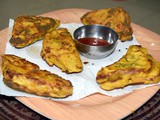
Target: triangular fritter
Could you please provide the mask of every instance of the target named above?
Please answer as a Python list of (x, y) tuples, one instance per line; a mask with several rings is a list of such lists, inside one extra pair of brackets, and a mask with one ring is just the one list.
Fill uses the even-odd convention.
[(59, 98), (63, 98), (72, 95), (73, 91), (73, 87), (70, 81), (66, 80), (59, 76), (48, 71), (44, 70), (40, 70), (39, 66), (28, 61), (24, 59), (14, 55), (13, 55), (6, 54), (2, 55), (2, 64), (3, 80), (6, 85), (13, 89), (14, 89), (37, 95), (50, 97)]
[(60, 28), (58, 29), (52, 29), (52, 31), (47, 33), (44, 38), (43, 43), (41, 54), (42, 58), (51, 66), (55, 65), (61, 69), (62, 69), (63, 72), (72, 73), (77, 72), (81, 72), (83, 68), (82, 62), (73, 39), (69, 31), (65, 28)]
[(128, 85), (141, 84), (151, 84), (158, 83), (160, 80), (160, 63), (157, 61), (149, 54), (148, 53), (147, 49), (138, 45), (131, 45), (128, 50), (126, 54), (118, 61), (108, 66), (104, 67), (100, 70), (98, 71), (96, 79), (97, 81), (97, 83), (99, 83), (102, 89), (107, 90), (111, 90), (117, 88), (122, 88)]
[(11, 45), (17, 48), (22, 48), (31, 44), (35, 42), (44, 38), (44, 36), (48, 30), (49, 31), (52, 28), (57, 28), (59, 26), (60, 22), (61, 21), (52, 18), (46, 17), (37, 16), (23, 15), (25, 16), (20, 16), (15, 19), (14, 21), (14, 25), (12, 31), (12, 36), (10, 40)]
[(110, 28), (117, 32), (118, 35), (120, 40), (122, 41), (131, 40), (133, 38), (132, 35), (133, 31), (131, 25), (131, 19), (129, 15), (125, 10), (120, 7), (115, 7), (117, 8), (110, 8), (95, 10), (88, 12), (81, 17), (81, 20), (84, 25), (99, 24)]

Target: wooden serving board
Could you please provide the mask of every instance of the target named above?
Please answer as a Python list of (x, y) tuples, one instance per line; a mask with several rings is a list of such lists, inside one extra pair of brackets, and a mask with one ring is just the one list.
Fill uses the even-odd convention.
[[(77, 101), (67, 102), (56, 101), (37, 98), (20, 97), (16, 97), (17, 99), (35, 111), (51, 119), (60, 120), (112, 120), (119, 119), (123, 118), (133, 112), (141, 106), (157, 92), (160, 88), (160, 86), (154, 86), (139, 90), (138, 90), (126, 95), (115, 97), (111, 97), (104, 95), (98, 94), (98, 93)], [(148, 30), (140, 26), (133, 23), (132, 22), (133, 31), (134, 29), (134, 34), (139, 43), (144, 47), (148, 49), (149, 53), (156, 59), (160, 62), (160, 35), (159, 35)], [(76, 9), (72, 8), (74, 9), (64, 9), (42, 14), (42, 16), (46, 16), (58, 19), (63, 23), (80, 23), (80, 17), (84, 14), (90, 10), (82, 9)], [(0, 31), (0, 54), (1, 54), (5, 53), (5, 49), (8, 33), (8, 28), (4, 29), (5, 30)], [(1, 57), (0, 59), (0, 64), (1, 62)]]

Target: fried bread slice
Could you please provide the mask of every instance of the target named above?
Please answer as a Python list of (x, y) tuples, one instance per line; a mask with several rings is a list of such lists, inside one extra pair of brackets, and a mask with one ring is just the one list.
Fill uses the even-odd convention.
[(22, 16), (18, 16), (14, 21), (14, 25), (12, 31), (12, 36), (9, 42), (10, 42), (11, 45), (17, 48), (22, 48), (31, 44), (35, 42), (44, 38), (44, 36), (48, 30), (49, 31), (52, 27), (57, 28), (59, 26), (60, 22), (61, 21), (52, 18), (39, 16), (23, 15)]
[(69, 73), (81, 72), (83, 68), (82, 62), (73, 39), (69, 31), (65, 28), (60, 28), (58, 29), (52, 29), (52, 31), (47, 33), (44, 38), (42, 47), (41, 54), (42, 58), (47, 62), (49, 66), (51, 66), (55, 65), (59, 68), (64, 72)]
[(118, 33), (119, 38), (121, 41), (132, 40), (133, 37), (132, 36), (133, 31), (131, 25), (131, 19), (129, 15), (125, 10), (120, 7), (115, 7), (117, 8), (110, 8), (95, 10), (88, 12), (81, 17), (81, 20), (84, 25), (98, 24), (106, 26), (112, 29)]
[(141, 46), (137, 45), (131, 45), (128, 50), (126, 54), (118, 61), (108, 66), (104, 67), (100, 70), (98, 71), (96, 79), (97, 83), (99, 83), (101, 88), (105, 90), (112, 90), (118, 88), (122, 88), (129, 85), (142, 84), (154, 84), (159, 82), (160, 80), (160, 62), (156, 61), (150, 54), (149, 55), (147, 49)]
[(3, 54), (2, 57), (2, 64), (3, 80), (6, 85), (13, 89), (29, 93), (41, 96), (44, 96), (56, 98), (64, 98), (69, 96), (72, 95), (73, 89), (73, 87), (70, 81), (66, 80), (61, 77), (46, 70), (40, 70), (39, 66), (24, 59), (14, 55), (7, 54)]

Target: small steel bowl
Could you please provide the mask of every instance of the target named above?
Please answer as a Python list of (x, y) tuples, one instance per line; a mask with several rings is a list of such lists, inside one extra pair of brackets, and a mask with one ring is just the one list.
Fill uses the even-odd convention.
[[(85, 25), (80, 27), (75, 30), (73, 35), (75, 42), (77, 48), (80, 53), (84, 56), (91, 59), (99, 59), (104, 58), (111, 54), (114, 50), (117, 44), (118, 36), (118, 34), (116, 32), (109, 28), (104, 26), (96, 25)], [(95, 46), (86, 44), (79, 41), (80, 39), (81, 38), (97, 38), (105, 40), (110, 44), (99, 46)]]

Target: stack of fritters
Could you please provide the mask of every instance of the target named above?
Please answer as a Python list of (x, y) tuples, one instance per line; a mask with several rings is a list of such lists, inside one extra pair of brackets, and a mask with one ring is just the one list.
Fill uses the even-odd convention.
[(104, 9), (96, 10), (91, 11), (83, 15), (81, 18), (82, 23), (85, 25), (98, 24), (106, 26), (112, 29), (117, 32), (120, 40), (122, 41), (131, 40), (132, 38), (132, 33), (133, 33), (131, 25), (131, 19), (127, 12), (121, 8), (119, 7), (115, 8), (108, 8)]
[(28, 61), (24, 59), (17, 56), (6, 54), (7, 55), (2, 55), (2, 65), (3, 79), (5, 84), (10, 87), (14, 89), (37, 95), (44, 96), (52, 97), (57, 98), (63, 98), (72, 95), (73, 89), (73, 87), (70, 81), (64, 79), (55, 74), (51, 73), (48, 71), (44, 70), (40, 70), (39, 66)]
[(146, 49), (138, 45), (134, 45), (130, 46), (126, 54), (118, 61), (111, 65), (104, 67), (100, 70), (98, 71), (96, 79), (97, 81), (100, 85), (102, 89), (107, 90), (111, 90), (117, 88), (122, 88), (128, 85), (141, 84), (151, 84), (158, 83), (160, 80), (160, 63), (153, 58), (148, 52)]
[(45, 34), (52, 28), (57, 28), (59, 26), (60, 22), (61, 21), (52, 18), (37, 16), (33, 16), (27, 15), (25, 16), (21, 16), (17, 17), (14, 21), (14, 24), (12, 32), (12, 36), (10, 40), (11, 45), (17, 48), (22, 48), (31, 44), (39, 40), (43, 39)]
[(80, 58), (79, 54), (77, 50), (73, 39), (69, 31), (65, 28), (61, 28), (57, 29), (53, 29), (45, 35), (45, 37), (43, 41), (43, 44), (41, 54), (42, 58), (51, 66), (55, 65), (61, 69), (63, 71), (68, 73), (81, 72), (83, 68), (82, 62)]

